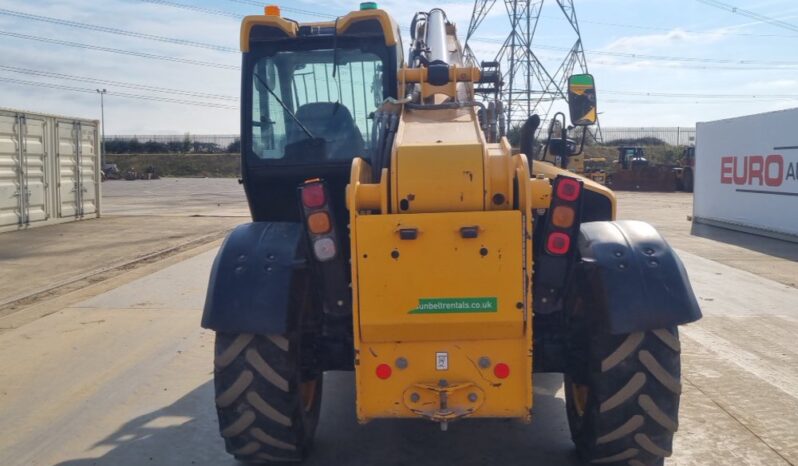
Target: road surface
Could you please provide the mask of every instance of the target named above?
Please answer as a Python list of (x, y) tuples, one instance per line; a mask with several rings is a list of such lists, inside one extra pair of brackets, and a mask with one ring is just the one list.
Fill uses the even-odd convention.
[[(49, 308), (40, 319), (22, 319), (28, 308), (0, 319), (0, 465), (90, 466), (97, 465), (237, 465), (224, 451), (213, 409), (212, 363), (213, 334), (198, 327), (208, 272), (218, 244), (218, 239), (38, 303), (34, 308)], [(798, 291), (779, 270), (793, 266), (791, 260), (775, 256), (760, 257), (737, 245), (683, 237), (681, 253), (706, 316), (701, 322), (682, 329), (684, 394), (682, 400), (681, 423), (670, 465), (798, 465), (798, 350), (794, 344), (798, 329)], [(324, 402), (315, 449), (307, 465), (405, 465), (484, 464), (560, 466), (577, 464), (569, 437), (560, 376), (548, 374), (536, 375), (534, 421), (530, 426), (513, 421), (469, 421), (454, 423), (447, 433), (424, 421), (378, 421), (361, 427), (355, 422), (352, 374), (332, 373), (325, 375)], [(774, 270), (769, 277), (744, 270), (765, 264)], [(684, 198), (678, 198), (673, 211), (682, 210)], [(631, 195), (625, 205), (632, 206), (641, 199)], [(739, 257), (728, 266), (724, 258)], [(781, 256), (794, 252), (786, 246)], [(674, 238), (682, 234), (674, 227)]]

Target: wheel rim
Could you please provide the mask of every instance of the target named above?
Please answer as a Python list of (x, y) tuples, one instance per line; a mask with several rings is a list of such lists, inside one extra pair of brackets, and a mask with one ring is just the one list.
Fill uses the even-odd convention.
[(576, 414), (580, 417), (584, 416), (585, 411), (587, 403), (589, 393), (589, 389), (587, 385), (583, 385), (575, 383), (572, 383), (572, 399), (574, 407)]
[(317, 383), (316, 379), (311, 381), (300, 383), (299, 389), (300, 393), (300, 397), (302, 404), (303, 409), (306, 413), (312, 410), (314, 403), (316, 395), (316, 387)]

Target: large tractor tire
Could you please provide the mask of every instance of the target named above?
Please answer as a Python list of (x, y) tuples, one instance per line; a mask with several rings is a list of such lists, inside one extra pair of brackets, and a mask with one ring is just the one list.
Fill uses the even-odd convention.
[(215, 348), (215, 399), (221, 434), (224, 438), (226, 450), (239, 460), (247, 463), (298, 462), (306, 456), (311, 446), (320, 411), (322, 390), (322, 374), (305, 381), (301, 369), (301, 345), (298, 335), (271, 335), (233, 334), (217, 333)]
[(307, 282), (299, 281), (291, 287), (289, 305), (292, 321), (287, 332), (281, 335), (232, 334), (217, 332), (216, 336), (214, 365), (215, 399), (221, 434), (228, 452), (242, 462), (266, 464), (302, 461), (310, 451), (320, 414), (323, 375), (315, 365), (314, 340), (318, 334), (318, 315), (314, 314), (307, 290)]
[(678, 425), (678, 411), (681, 391), (680, 374), (680, 346), (677, 328), (671, 328), (623, 335), (611, 335), (594, 330), (586, 330), (587, 343), (581, 356), (576, 358), (583, 367), (565, 376), (566, 407), (571, 433), (581, 459), (590, 464), (637, 466), (652, 466), (664, 464), (664, 458), (671, 455), (673, 437)]

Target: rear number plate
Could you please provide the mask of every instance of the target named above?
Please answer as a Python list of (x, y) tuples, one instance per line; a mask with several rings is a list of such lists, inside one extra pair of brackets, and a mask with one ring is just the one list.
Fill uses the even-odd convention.
[(448, 353), (444, 352), (436, 352), (436, 370), (443, 371), (448, 370)]

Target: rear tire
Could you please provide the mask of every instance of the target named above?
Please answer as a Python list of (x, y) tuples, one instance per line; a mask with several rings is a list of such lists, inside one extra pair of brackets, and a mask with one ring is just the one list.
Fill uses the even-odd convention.
[(300, 362), (300, 344), (298, 336), (237, 334), (216, 333), (214, 376), (217, 412), (220, 430), (227, 451), (241, 461), (251, 463), (278, 463), (302, 461), (310, 450), (320, 412), (322, 388), (322, 374), (310, 380), (303, 380)]
[(565, 375), (566, 406), (571, 433), (579, 455), (586, 463), (631, 466), (651, 466), (664, 464), (664, 458), (671, 455), (673, 436), (678, 426), (678, 411), (681, 391), (680, 374), (680, 346), (677, 328), (671, 328), (623, 335), (612, 335), (596, 330), (589, 331), (587, 350), (582, 360), (584, 367)]

